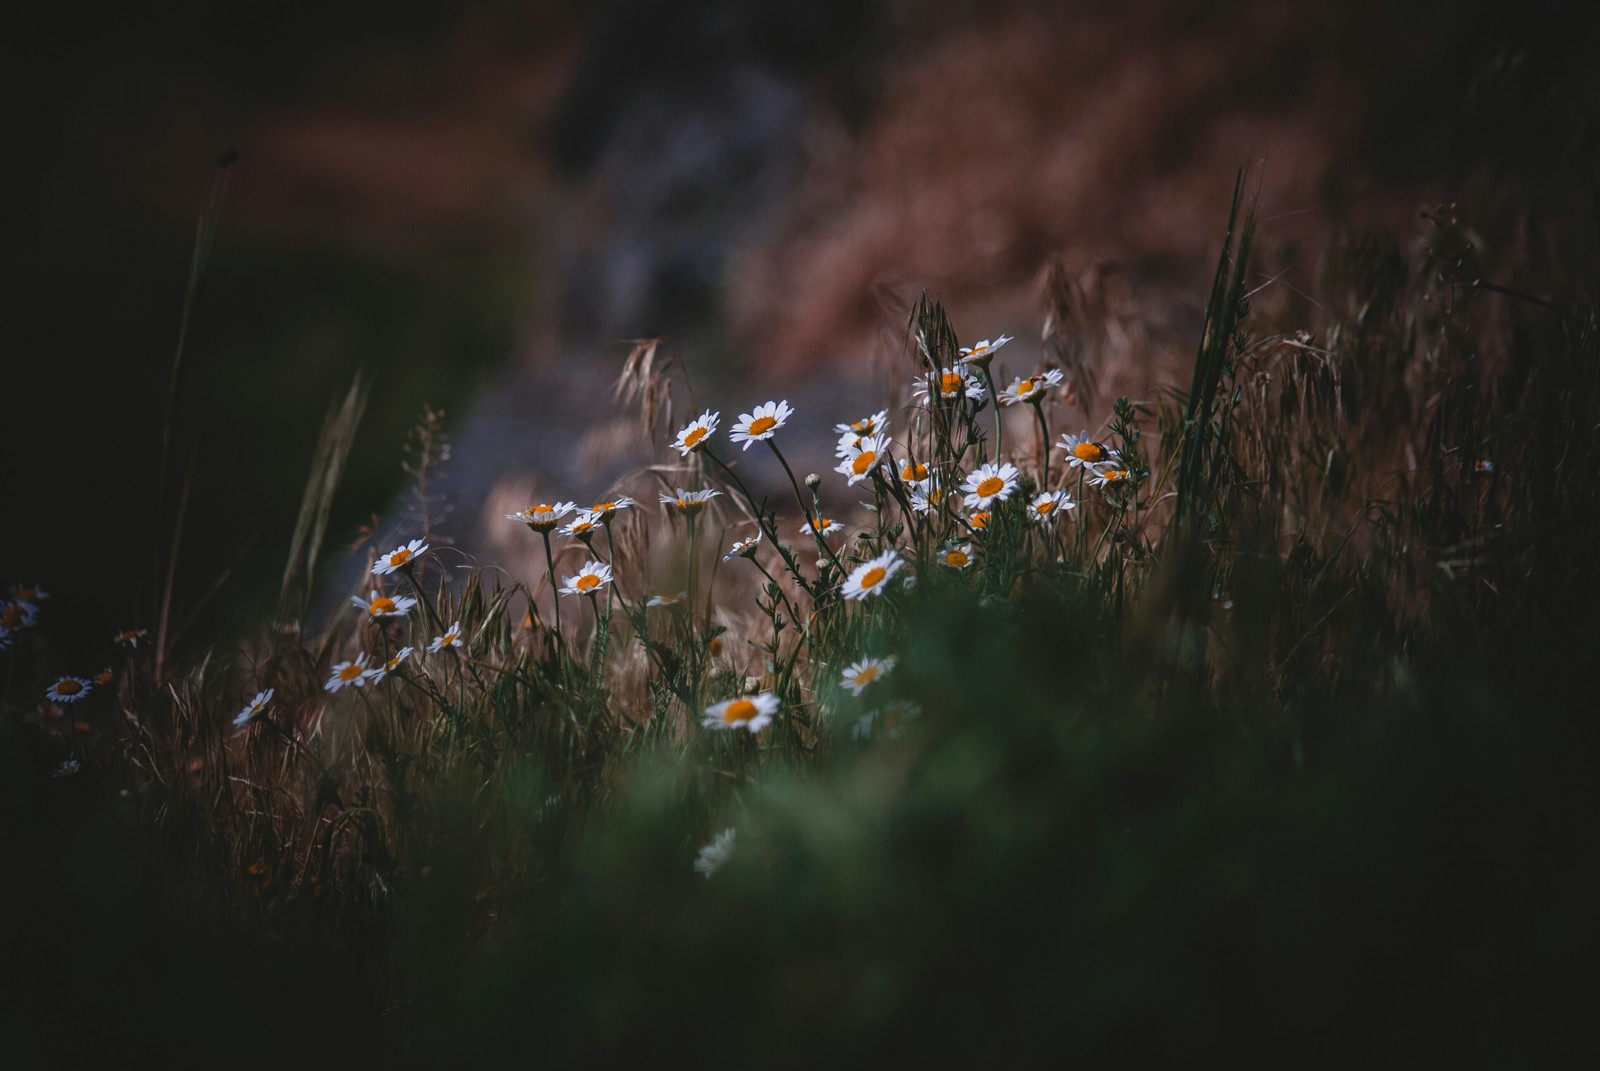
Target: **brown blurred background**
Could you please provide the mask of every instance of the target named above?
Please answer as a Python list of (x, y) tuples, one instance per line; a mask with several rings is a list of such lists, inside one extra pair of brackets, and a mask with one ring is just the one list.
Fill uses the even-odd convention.
[(14, 195), (4, 243), (9, 460), (4, 472), (0, 581), (36, 581), (55, 591), (50, 627), (69, 645), (151, 620), (159, 432), (194, 231), (222, 149), (238, 150), (208, 271), (199, 288), (179, 390), (172, 471), (195, 473), (178, 600), (192, 606), (230, 564), (237, 569), (190, 639), (246, 627), (271, 605), (322, 415), (360, 366), (376, 381), (330, 536), (338, 544), (380, 512), (386, 537), (402, 532), (400, 449), (423, 404), (445, 407), (452, 436), (450, 534), (476, 559), (511, 564), (523, 536), (497, 517), (530, 494), (592, 500), (650, 455), (608, 390), (634, 337), (659, 336), (692, 373), (678, 405), (737, 411), (785, 395), (802, 410), (791, 455), (802, 472), (828, 464), (831, 424), (876, 410), (908, 378), (895, 337), (920, 287), (943, 296), (964, 339), (1017, 335), (1004, 355), (1016, 373), (1039, 361), (1045, 273), (1073, 281), (1095, 318), (1089, 345), (1101, 373), (1081, 423), (1118, 392), (1148, 397), (1190, 354), (1236, 171), (1250, 168), (1264, 222), (1257, 273), (1278, 322), (1310, 318), (1319, 250), (1342, 228), (1416, 232), (1419, 208), (1459, 200), (1493, 246), (1564, 230), (1591, 242), (1597, 19), (1592, 3), (1182, 3), (1172, 0), (1070, 3), (622, 1), (592, 4), (498, 2), (226, 12), (194, 2), (100, 16), (37, 6), (13, 23), (5, 51)]

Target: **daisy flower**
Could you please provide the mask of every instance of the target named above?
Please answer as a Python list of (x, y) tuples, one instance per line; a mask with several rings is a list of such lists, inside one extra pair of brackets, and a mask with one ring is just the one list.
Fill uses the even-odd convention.
[(1037, 523), (1046, 524), (1065, 512), (1076, 508), (1076, 504), (1066, 490), (1058, 490), (1053, 492), (1042, 493), (1034, 498), (1029, 504), (1029, 516)]
[(678, 432), (676, 438), (670, 445), (679, 451), (682, 456), (686, 457), (692, 452), (702, 451), (719, 424), (720, 413), (708, 410)]
[(702, 725), (707, 728), (724, 729), (746, 728), (752, 733), (758, 732), (770, 723), (779, 706), (779, 699), (771, 691), (729, 699), (706, 708)]
[(1057, 446), (1067, 453), (1067, 462), (1070, 468), (1088, 468), (1116, 459), (1116, 452), (1089, 438), (1086, 428), (1079, 435), (1063, 434)]
[(367, 674), (369, 680), (374, 684), (379, 683), (388, 675), (396, 671), (398, 667), (414, 653), (414, 648), (405, 645), (382, 665), (369, 670)]
[(959, 489), (964, 493), (963, 504), (970, 509), (988, 509), (994, 501), (1007, 499), (1016, 489), (1020, 472), (1013, 464), (1007, 462), (1002, 464), (987, 463), (980, 466), (965, 478)]
[(896, 659), (890, 658), (869, 658), (857, 661), (843, 670), (840, 684), (856, 696), (862, 695), (870, 684), (887, 674), (894, 667)]
[(372, 590), (369, 599), (365, 600), (356, 595), (351, 598), (352, 604), (363, 610), (372, 618), (402, 617), (417, 606), (418, 599), (407, 596), (390, 597), (382, 594), (376, 590)]
[(604, 523), (609, 524), (620, 510), (631, 508), (636, 504), (635, 500), (627, 496), (620, 496), (616, 499), (600, 502), (591, 506), (588, 512)]
[(585, 562), (577, 575), (564, 578), (565, 584), (560, 590), (561, 594), (578, 594), (593, 595), (612, 580), (611, 566), (598, 561), (591, 560)]
[(453, 647), (458, 648), (463, 646), (460, 623), (458, 619), (441, 635), (433, 639), (428, 648), (429, 653), (436, 653), (447, 647)]
[(695, 872), (703, 874), (707, 880), (730, 859), (734, 849), (736, 830), (730, 827), (724, 830), (711, 841), (700, 849), (694, 867)]
[(258, 693), (235, 717), (232, 724), (237, 728), (243, 726), (257, 717), (273, 697), (275, 689), (269, 688)]
[(987, 366), (995, 355), (996, 351), (1013, 339), (1009, 336), (1001, 335), (992, 342), (987, 339), (982, 340), (971, 347), (960, 347), (959, 352), (958, 363), (980, 366)]
[(870, 595), (881, 594), (888, 581), (905, 563), (893, 549), (862, 563), (853, 569), (843, 585), (841, 593), (845, 599), (864, 600)]
[(945, 493), (936, 480), (930, 478), (921, 486), (913, 489), (910, 499), (910, 503), (913, 510), (919, 513), (926, 514), (931, 513), (939, 509), (945, 499)]
[(805, 522), (799, 528), (800, 535), (813, 535), (830, 536), (843, 530), (843, 524), (820, 515)]
[(704, 489), (696, 491), (688, 491), (677, 487), (673, 495), (663, 494), (659, 496), (662, 504), (676, 507), (681, 513), (691, 516), (697, 515), (713, 498), (722, 493), (715, 489)]
[(675, 605), (683, 601), (686, 597), (686, 593), (662, 593), (651, 596), (645, 605), (648, 607), (667, 607)]
[[(943, 368), (936, 380), (939, 396), (944, 401), (954, 400), (962, 395), (972, 399), (981, 399), (984, 395), (984, 386), (978, 378), (970, 375), (963, 369)], [(912, 389), (914, 398), (925, 403), (929, 396), (929, 377), (925, 375), (917, 378), (913, 383)]]
[(92, 689), (91, 681), (73, 676), (62, 676), (45, 691), (46, 698), (53, 702), (60, 703), (76, 702), (84, 698)]
[(586, 541), (593, 536), (595, 532), (602, 522), (602, 515), (590, 510), (582, 510), (574, 520), (562, 527), (561, 531), (566, 536)]
[(325, 690), (335, 692), (347, 686), (361, 687), (366, 683), (367, 666), (368, 653), (362, 652), (353, 660), (342, 662), (333, 666), (329, 680), (325, 684)]
[(114, 673), (110, 667), (106, 667), (94, 676), (93, 683), (97, 686), (102, 686), (109, 685), (113, 679)]
[(1023, 402), (1034, 402), (1041, 398), (1047, 389), (1060, 385), (1064, 378), (1062, 371), (1052, 369), (1031, 377), (1017, 379), (998, 395), (1000, 402), (1005, 405), (1013, 405)]
[(977, 531), (982, 531), (987, 529), (992, 518), (990, 510), (979, 510), (970, 514), (967, 519), (967, 524), (973, 529)]
[(888, 446), (888, 442), (882, 434), (862, 437), (855, 448), (835, 470), (846, 477), (850, 486), (868, 478), (883, 460)]
[(119, 646), (136, 649), (141, 641), (149, 637), (148, 629), (128, 629), (117, 632), (113, 637), (113, 642)]
[(735, 557), (744, 557), (749, 558), (753, 557), (759, 544), (762, 540), (762, 533), (758, 532), (754, 536), (734, 542), (722, 559), (725, 563)]
[(11, 600), (0, 606), (0, 626), (13, 631), (20, 631), (33, 625), (37, 621), (38, 611), (33, 604), (23, 601)]
[(857, 422), (836, 424), (834, 430), (841, 433), (850, 432), (863, 436), (882, 433), (887, 427), (888, 410), (882, 410)]
[(576, 509), (575, 502), (557, 502), (555, 503), (536, 503), (517, 513), (506, 515), (507, 519), (518, 521), (527, 525), (531, 530), (542, 533), (547, 533), (557, 526), (562, 518)]
[(392, 573), (419, 557), (429, 549), (429, 545), (417, 538), (407, 544), (379, 557), (372, 567), (372, 573), (376, 575), (384, 575)]
[(953, 543), (944, 547), (940, 552), (940, 561), (949, 568), (963, 570), (969, 567), (973, 561), (973, 546), (969, 543)]
[(1088, 482), (1091, 486), (1102, 487), (1127, 481), (1130, 477), (1129, 470), (1113, 465), (1093, 469)]
[(909, 460), (901, 467), (899, 475), (903, 482), (912, 485), (921, 485), (931, 478), (930, 470), (926, 464)]
[(729, 435), (730, 442), (743, 443), (746, 451), (752, 442), (770, 439), (794, 412), (785, 400), (776, 402), (771, 401), (755, 408), (752, 413), (741, 414)]

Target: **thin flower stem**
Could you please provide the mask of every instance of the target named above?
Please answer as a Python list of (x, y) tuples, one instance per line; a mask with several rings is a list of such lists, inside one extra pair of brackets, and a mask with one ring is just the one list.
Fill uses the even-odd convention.
[(560, 596), (557, 587), (548, 531), (541, 531), (547, 563), (547, 572), (553, 597), (554, 609), (554, 623), (558, 644), (564, 645), (561, 626)]
[(708, 450), (704, 450), (702, 456), (708, 458), (720, 468), (732, 481), (746, 500), (760, 527), (784, 561), (790, 573), (804, 592), (815, 600), (815, 593), (799, 569), (798, 564), (780, 541), (775, 526), (767, 521), (761, 508), (754, 500), (748, 489), (734, 471)]
[(806, 505), (798, 483), (788, 463), (776, 446), (774, 440), (768, 438), (765, 442), (780, 462), (789, 479), (797, 500), (819, 546), (828, 556), (842, 577), (848, 573), (822, 535), (819, 525), (814, 521), (812, 512)]
[(1000, 402), (991, 372), (987, 364), (983, 364), (981, 369), (992, 400), (995, 407), (996, 447), (995, 459), (997, 463), (1003, 459), (1004, 451), (1003, 428), (1003, 408)]
[(1042, 404), (1038, 399), (1032, 403), (1041, 434), (1042, 476), (1041, 492), (1049, 492), (1049, 460), (1050, 444), (1047, 423), (1042, 411)]

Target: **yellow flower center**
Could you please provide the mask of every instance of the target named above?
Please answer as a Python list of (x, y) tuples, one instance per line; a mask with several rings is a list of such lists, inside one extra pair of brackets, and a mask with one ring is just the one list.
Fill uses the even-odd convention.
[(777, 422), (776, 418), (769, 416), (764, 416), (751, 420), (747, 434), (753, 436), (758, 435), (769, 431), (776, 426)]
[(56, 686), (56, 693), (63, 696), (78, 694), (83, 689), (83, 685), (79, 681), (69, 679), (58, 682)]
[(1037, 503), (1034, 508), (1041, 515), (1047, 515), (1055, 510), (1057, 506), (1057, 502), (1054, 498)]
[(1004, 486), (1004, 482), (1000, 477), (992, 476), (980, 482), (975, 490), (979, 497), (991, 497), (997, 494)]
[(696, 426), (689, 431), (684, 437), (684, 446), (692, 448), (703, 439), (708, 432), (708, 428), (704, 426)]
[(829, 519), (824, 517), (818, 517), (811, 522), (815, 531), (823, 531), (832, 526), (833, 522)]
[(587, 592), (597, 587), (600, 583), (600, 577), (595, 574), (585, 574), (577, 579), (575, 586), (579, 592)]
[(571, 530), (574, 535), (583, 534), (594, 526), (593, 522), (589, 521), (580, 521), (575, 523), (571, 526)]
[(927, 478), (928, 472), (926, 465), (918, 463), (909, 463), (902, 469), (902, 479), (909, 481), (919, 481)]
[(971, 526), (975, 529), (983, 530), (987, 528), (990, 518), (990, 514), (987, 510), (973, 513), (970, 519)]
[(872, 418), (868, 418), (861, 421), (855, 422), (851, 424), (851, 428), (856, 432), (864, 435), (869, 434), (874, 430), (874, 422)]
[(963, 385), (963, 379), (959, 373), (949, 372), (941, 376), (940, 385), (941, 395), (952, 396), (959, 392)]
[(1025, 396), (1033, 391), (1035, 380), (1030, 377), (1019, 382), (1017, 389), (1018, 396)]
[(338, 676), (341, 681), (346, 682), (356, 679), (362, 676), (365, 670), (362, 666), (356, 663), (349, 663), (338, 671)]
[(1116, 482), (1124, 480), (1129, 476), (1126, 470), (1108, 470), (1104, 475), (1104, 479), (1108, 482)]
[(854, 475), (862, 475), (872, 467), (876, 459), (876, 452), (868, 450), (861, 453), (854, 459), (851, 466)]
[(411, 556), (411, 550), (402, 548), (392, 553), (389, 560), (391, 565), (397, 566), (402, 565), (408, 561)]
[(741, 698), (729, 704), (725, 709), (722, 716), (725, 723), (731, 724), (751, 720), (758, 712), (758, 708), (752, 700)]
[(885, 568), (878, 566), (874, 566), (863, 575), (860, 582), (860, 587), (864, 590), (872, 588), (882, 582), (886, 574)]
[(452, 632), (444, 635), (441, 639), (441, 645), (446, 646), (453, 645), (456, 641), (459, 634)]
[(531, 515), (537, 515), (551, 512), (554, 508), (553, 504), (545, 503), (540, 503), (529, 507), (527, 512)]
[(958, 549), (954, 549), (946, 552), (945, 557), (945, 561), (948, 566), (959, 568), (964, 568), (967, 564), (969, 559), (967, 554), (963, 551)]
[(855, 676), (854, 681), (857, 685), (865, 685), (869, 684), (880, 676), (881, 672), (881, 668), (874, 666), (868, 666), (858, 671)]
[(1105, 458), (1105, 451), (1098, 444), (1090, 442), (1082, 442), (1073, 447), (1072, 454), (1079, 460), (1090, 463), (1097, 463)]
[(386, 672), (392, 672), (397, 668), (401, 661), (402, 656), (398, 654), (386, 662), (385, 667)]
[(373, 599), (369, 607), (370, 613), (374, 615), (385, 613), (391, 613), (397, 611), (396, 603), (388, 597), (381, 596)]

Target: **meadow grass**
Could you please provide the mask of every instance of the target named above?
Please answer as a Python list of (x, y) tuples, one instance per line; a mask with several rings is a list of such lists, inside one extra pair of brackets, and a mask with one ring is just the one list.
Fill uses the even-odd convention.
[[(1378, 235), (1331, 244), (1308, 320), (1258, 312), (1249, 281), (1255, 213), (1237, 190), (1187, 389), (1145, 399), (1097, 399), (1090, 376), (1007, 366), (1003, 340), (963, 348), (940, 302), (925, 295), (906, 324), (906, 395), (843, 414), (837, 470), (802, 479), (783, 452), (786, 427), (817, 416), (752, 405), (736, 421), (715, 408), (675, 430), (653, 345), (636, 351), (619, 386), (663, 445), (660, 461), (609, 492), (611, 509), (544, 501), (516, 514), (545, 568), (515, 582), (487, 569), (453, 581), (429, 521), (442, 427), (430, 413), (416, 439), (417, 539), (369, 554), (351, 611), (304, 626), (332, 494), (363, 406), (360, 382), (329, 416), (284, 577), (278, 620), (240, 648), (163, 661), (138, 644), (79, 702), (41, 700), (44, 671), (11, 644), (4, 727), (13, 858), (37, 862), (9, 879), (39, 926), (11, 952), (38, 973), (3, 1001), (24, 1059), (102, 1052), (50, 981), (84, 980), (118, 1048), (264, 1066), (290, 1059), (428, 1066), (499, 1053), (573, 1063), (675, 1054), (698, 1063), (920, 1060), (989, 1064), (1272, 1048), (1295, 1063), (1402, 1043), (1499, 1062), (1571, 1056), (1584, 992), (1565, 983), (1594, 950), (1594, 697), (1578, 670), (1597, 649), (1593, 610), (1600, 515), (1600, 342), (1590, 293), (1522, 294), (1458, 276), (1463, 227), (1442, 216), (1410, 251)], [(760, 467), (793, 493), (756, 500), (743, 476)], [(49, 605), (14, 593), (15, 640)], [(1101, 420), (1084, 428), (1067, 393)]]

